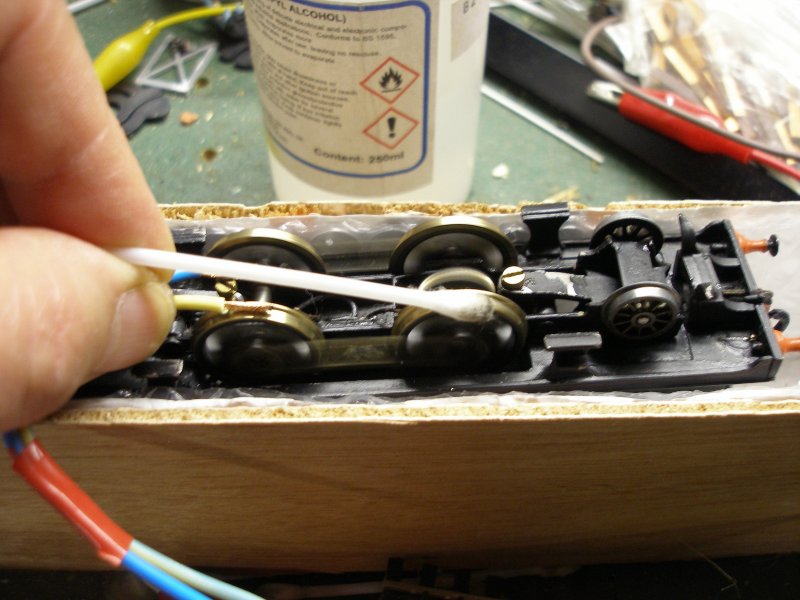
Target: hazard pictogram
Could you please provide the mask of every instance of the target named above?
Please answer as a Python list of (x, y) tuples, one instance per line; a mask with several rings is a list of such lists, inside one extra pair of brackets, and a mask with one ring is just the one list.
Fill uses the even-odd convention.
[(409, 67), (390, 57), (367, 76), (360, 84), (366, 90), (391, 104), (404, 94), (414, 83), (419, 77), (419, 73)]
[(392, 108), (390, 108), (362, 132), (379, 144), (393, 150), (416, 128), (419, 123), (418, 121)]

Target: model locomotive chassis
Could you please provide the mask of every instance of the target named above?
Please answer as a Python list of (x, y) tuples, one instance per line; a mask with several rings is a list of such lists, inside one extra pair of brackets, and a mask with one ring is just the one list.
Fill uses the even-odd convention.
[[(234, 377), (197, 360), (197, 337), (207, 316), (180, 314), (167, 341), (153, 358), (126, 371), (112, 374), (90, 384), (82, 393), (163, 398), (194, 398), (251, 396), (357, 400), (491, 392), (598, 391), (642, 391), (708, 388), (773, 379), (783, 358), (774, 336), (768, 306), (770, 295), (757, 286), (730, 222), (724, 220), (681, 228), (676, 211), (657, 222), (657, 249), (650, 238), (643, 245), (635, 240), (597, 240), (598, 218), (572, 214), (562, 205), (541, 205), (515, 215), (480, 217), (504, 233), (515, 249), (513, 261), (521, 268), (524, 282), (519, 290), (505, 287), (499, 265), (477, 264), (493, 281), (499, 294), (525, 309), (526, 332), (521, 350), (498, 364), (428, 365), (400, 359), (394, 364), (365, 364), (357, 351), (350, 366), (304, 368), (250, 378)], [(369, 217), (271, 219), (269, 227), (299, 236), (320, 254), (327, 272), (399, 285), (417, 285), (434, 271), (450, 266), (440, 260), (435, 269), (403, 274), (386, 272), (402, 239), (413, 229), (456, 222), (415, 215), (371, 221)], [(378, 340), (389, 335), (403, 308), (351, 301), (346, 309), (320, 310), (325, 304), (307, 293), (286, 292), (285, 298), (297, 306), (314, 306), (314, 318), (327, 344), (333, 339), (338, 351), (352, 340)], [(660, 289), (655, 283), (674, 290), (676, 315), (657, 335), (636, 340), (609, 332), (608, 308), (620, 290)], [(248, 220), (175, 223), (172, 228), (179, 251), (205, 254), (224, 238), (256, 224)], [(176, 292), (216, 294), (213, 281), (207, 278), (180, 284)], [(474, 257), (461, 257), (455, 261), (475, 267)], [(562, 313), (552, 307), (565, 303), (572, 306)], [(283, 290), (271, 290), (277, 299), (284, 298)], [(634, 272), (613, 272), (620, 265)], [(544, 282), (551, 290), (535, 289)], [(583, 295), (574, 289), (583, 286)]]

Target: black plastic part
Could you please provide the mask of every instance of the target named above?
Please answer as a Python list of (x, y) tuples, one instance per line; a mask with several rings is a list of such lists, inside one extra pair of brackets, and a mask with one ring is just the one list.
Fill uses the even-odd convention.
[(124, 83), (113, 88), (108, 94), (109, 104), (117, 109), (117, 118), (121, 125), (126, 136), (130, 137), (140, 129), (146, 122), (163, 120), (170, 112), (170, 102), (161, 90), (137, 86), (129, 83)]
[(220, 35), (219, 56), (222, 61), (228, 63), (233, 63), (235, 67), (245, 70), (253, 70), (253, 65), (245, 18), (243, 11), (232, 15), (230, 17), (220, 29)]
[(557, 254), (560, 248), (559, 229), (566, 222), (570, 215), (568, 203), (555, 203), (553, 204), (543, 204), (523, 207), (521, 213), (523, 222), (529, 229), (531, 234), (527, 252), (532, 255), (541, 254), (548, 255)]
[(148, 359), (132, 367), (131, 371), (133, 375), (151, 381), (170, 380), (178, 378), (183, 370), (183, 361), (179, 359)]
[(771, 256), (777, 256), (780, 246), (779, 240), (775, 234), (773, 234), (768, 238), (767, 245), (768, 251)]
[[(319, 349), (321, 361), (279, 373), (263, 373), (254, 379), (209, 373), (191, 353), (200, 328), (194, 326), (199, 316), (184, 312), (153, 361), (167, 361), (166, 365), (147, 364), (106, 377), (83, 390), (91, 395), (115, 393), (125, 396), (214, 398), (247, 395), (322, 399), (397, 398), (440, 394), (562, 391), (579, 389), (597, 391), (694, 389), (773, 379), (781, 363), (782, 353), (773, 334), (772, 317), (783, 322), (789, 315), (767, 312), (770, 294), (757, 286), (729, 221), (714, 221), (691, 235), (685, 222), (680, 233), (665, 234), (661, 251), (654, 254), (646, 243), (606, 240), (590, 251), (590, 233), (583, 240), (571, 239), (558, 255), (526, 255), (519, 264), (525, 280), (522, 289), (499, 289), (499, 293), (523, 311), (527, 333), (524, 343), (502, 361), (487, 360), (479, 363), (459, 359), (443, 368), (427, 361), (409, 364), (399, 359), (396, 335), (392, 334), (399, 308), (393, 305), (317, 294), (295, 307), (311, 317), (326, 341)], [(616, 317), (632, 307), (631, 323), (657, 316), (660, 304), (669, 305), (671, 320), (654, 334), (627, 334), (618, 327)], [(400, 286), (411, 286), (431, 273), (397, 276), (380, 271), (357, 274), (358, 278)], [(179, 250), (197, 249), (201, 234), (182, 227), (175, 234), (186, 242)], [(180, 284), (196, 293), (213, 293), (212, 282), (200, 279)], [(563, 215), (542, 222), (551, 231)], [(335, 349), (336, 363), (327, 365), (325, 355)], [(509, 324), (509, 333), (520, 330), (519, 322)], [(234, 351), (238, 342), (235, 334), (228, 350)], [(678, 231), (677, 222), (665, 231)]]
[(572, 354), (584, 353), (590, 350), (596, 350), (602, 348), (602, 338), (598, 332), (575, 332), (574, 333), (552, 334), (545, 336), (543, 340), (544, 347), (558, 355), (565, 356)]
[(800, 198), (797, 194), (768, 175), (761, 168), (744, 165), (726, 157), (695, 152), (676, 142), (624, 118), (615, 108), (586, 96), (586, 89), (598, 77), (584, 65), (564, 53), (545, 39), (516, 25), (493, 12), (490, 17), (486, 64), (489, 69), (513, 82), (562, 113), (570, 119), (600, 134), (688, 189), (693, 196), (709, 199), (746, 199), (787, 200)]
[(220, 59), (224, 62), (229, 63), (233, 63), (235, 67), (244, 70), (253, 70), (253, 65), (249, 42), (245, 40), (243, 41), (226, 41), (221, 43), (219, 49)]
[(544, 337), (543, 342), (544, 348), (553, 352), (553, 357), (552, 361), (545, 371), (543, 376), (552, 381), (574, 380), (590, 376), (594, 373), (587, 353), (593, 350), (598, 350), (603, 346), (602, 336), (597, 332), (576, 332), (572, 333), (551, 334)]
[(771, 320), (776, 321), (773, 327), (777, 331), (781, 332), (785, 331), (788, 327), (790, 323), (790, 317), (789, 313), (784, 310), (780, 309), (771, 309), (768, 314)]

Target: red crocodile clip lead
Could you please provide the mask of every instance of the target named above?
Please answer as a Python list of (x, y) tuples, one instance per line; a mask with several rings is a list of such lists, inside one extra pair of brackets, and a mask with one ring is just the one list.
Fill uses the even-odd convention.
[[(800, 171), (779, 157), (726, 137), (722, 134), (702, 127), (632, 94), (623, 90), (615, 84), (604, 81), (595, 81), (588, 87), (587, 94), (593, 98), (616, 107), (624, 117), (672, 139), (697, 152), (724, 155), (744, 164), (757, 163), (764, 167), (800, 181)], [(725, 132), (724, 121), (705, 108), (687, 101), (674, 93), (646, 88), (638, 88), (642, 93), (662, 103), (679, 110), (695, 118), (706, 122), (713, 128)]]
[[(618, 109), (621, 114), (632, 121), (639, 123), (698, 152), (725, 155), (746, 165), (753, 160), (753, 149), (743, 144), (736, 142), (672, 114), (629, 93), (624, 93), (619, 97)], [(670, 106), (703, 120), (716, 127), (724, 130), (724, 124), (722, 120), (704, 108), (693, 104), (671, 92), (642, 88), (642, 92)]]

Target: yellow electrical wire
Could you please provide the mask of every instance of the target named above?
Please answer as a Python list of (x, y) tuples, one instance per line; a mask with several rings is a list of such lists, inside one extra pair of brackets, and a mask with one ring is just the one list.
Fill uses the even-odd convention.
[(162, 30), (178, 24), (193, 20), (218, 16), (227, 11), (231, 11), (242, 5), (236, 3), (229, 3), (216, 6), (203, 8), (191, 9), (172, 14), (157, 21), (156, 25)]
[(26, 446), (33, 442), (35, 438), (32, 430), (28, 427), (24, 427), (19, 430), (19, 433)]
[(177, 311), (188, 311), (209, 312), (219, 314), (226, 312), (225, 303), (225, 299), (221, 297), (217, 296), (194, 295), (188, 294), (176, 294), (174, 297), (175, 306)]
[(236, 3), (229, 3), (211, 7), (191, 9), (172, 14), (157, 21), (149, 20), (138, 28), (112, 41), (97, 57), (94, 62), (94, 69), (106, 92), (131, 73), (140, 63), (152, 41), (165, 29), (178, 24), (193, 20), (213, 17), (221, 15), (228, 11), (234, 10), (242, 5)]

